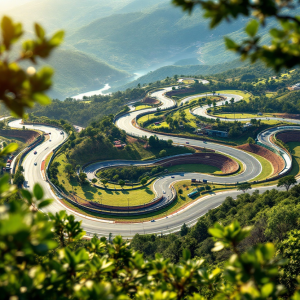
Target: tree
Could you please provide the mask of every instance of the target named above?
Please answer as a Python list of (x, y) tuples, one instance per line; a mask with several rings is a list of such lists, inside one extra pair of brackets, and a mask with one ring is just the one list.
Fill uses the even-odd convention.
[(121, 187), (123, 189), (124, 184), (125, 186), (125, 181), (123, 180), (119, 180), (118, 183)]
[(18, 167), (18, 170), (20, 170), (20, 172), (24, 172), (24, 169), (22, 165)]
[(211, 190), (211, 186), (207, 185), (206, 184), (205, 189), (206, 191), (210, 191)]
[(208, 228), (208, 227), (207, 223), (200, 219), (196, 224), (196, 225), (191, 228), (191, 236), (197, 240), (198, 242), (202, 242), (203, 241), (207, 238), (209, 237)]
[(179, 113), (181, 118), (184, 120), (185, 120), (186, 114), (186, 113), (183, 109), (179, 111), (181, 112)]
[(80, 172), (79, 175), (79, 179), (82, 184), (86, 183), (87, 176), (86, 173), (82, 172)]
[(268, 212), (267, 217), (268, 215), (267, 225), (265, 231), (267, 237), (272, 240), (277, 240), (282, 241), (286, 236), (287, 232), (297, 227), (298, 222), (300, 214), (299, 211), (299, 206), (289, 205), (278, 205), (271, 208)]
[(255, 144), (255, 140), (251, 137), (250, 137), (247, 139), (247, 143), (250, 144)]
[(24, 185), (25, 179), (25, 178), (20, 169), (18, 169), (14, 176), (14, 178), (13, 183), (19, 187), (22, 187), (23, 183)]
[(104, 186), (106, 189), (106, 184), (109, 182), (105, 179), (102, 179), (100, 180), (101, 182)]
[(178, 192), (181, 196), (183, 194), (183, 190), (181, 189), (179, 189)]
[(116, 182), (119, 180), (119, 175), (117, 174), (113, 177), (113, 181)]
[(147, 179), (146, 178), (142, 178), (140, 182), (140, 184), (144, 186), (147, 182)]
[[(2, 39), (0, 42), (0, 52), (1, 56), (0, 67), (0, 98), (7, 107), (18, 116), (22, 118), (26, 107), (30, 109), (35, 103), (48, 104), (52, 101), (45, 93), (51, 87), (51, 79), (54, 71), (48, 67), (44, 67), (37, 71), (32, 65), (39, 59), (45, 59), (51, 54), (52, 50), (61, 43), (64, 36), (64, 32), (60, 31), (56, 33), (51, 37), (47, 38), (44, 30), (39, 24), (35, 24), (35, 36), (34, 40), (29, 40), (25, 42), (20, 50), (14, 52), (20, 55), (9, 55), (13, 44), (20, 40), (24, 33), (21, 23), (14, 23), (9, 17), (4, 16), (1, 23), (2, 35)], [(26, 70), (21, 67), (27, 65)]]
[(181, 228), (180, 233), (181, 237), (182, 236), (188, 235), (187, 234), (189, 230), (189, 229), (185, 223), (184, 223)]
[(290, 296), (294, 292), (297, 285), (297, 278), (300, 273), (300, 230), (293, 230), (289, 232), (289, 233), (287, 238), (278, 244), (277, 251), (277, 256), (284, 259), (288, 260), (288, 264), (285, 264), (281, 267), (282, 275), (280, 279), (280, 283), (284, 285), (287, 289)]
[(162, 149), (164, 150), (162, 150), (159, 152), (159, 156), (162, 157), (166, 156), (167, 154), (166, 150)]
[(237, 190), (239, 191), (243, 191), (244, 194), (247, 190), (248, 190), (252, 188), (250, 183), (244, 182), (246, 183), (242, 183), (238, 185)]
[(68, 176), (69, 177), (74, 174), (74, 170), (72, 165), (70, 164), (66, 164), (64, 170), (65, 174), (66, 172)]
[(295, 178), (296, 177), (292, 175), (288, 175), (288, 176), (283, 177), (279, 179), (277, 186), (278, 187), (284, 186), (288, 192), (288, 189), (289, 191), (290, 186), (296, 184), (297, 182)]
[(95, 178), (93, 178), (92, 181), (93, 184), (97, 183), (97, 179)]
[[(248, 58), (252, 63), (258, 60), (263, 61), (267, 66), (272, 67), (275, 71), (279, 71), (283, 68), (291, 68), (300, 64), (300, 45), (298, 41), (299, 36), (298, 27), (300, 23), (297, 13), (293, 14), (289, 13), (296, 10), (299, 6), (299, 2), (290, 0), (279, 0), (259, 1), (255, 2), (247, 0), (233, 1), (226, 1), (222, 0), (210, 1), (198, 0), (200, 1), (180, 0), (173, 0), (174, 4), (179, 6), (191, 13), (198, 5), (201, 6), (205, 16), (210, 19), (210, 27), (213, 28), (217, 26), (224, 20), (230, 22), (235, 19), (246, 16), (251, 16), (251, 18), (245, 27), (246, 39), (239, 43), (225, 36), (225, 44), (228, 49), (239, 54), (243, 60)], [(264, 40), (268, 41), (267, 45), (263, 43), (260, 34), (260, 27), (264, 27), (272, 18), (273, 24), (269, 31), (269, 35), (264, 36)]]

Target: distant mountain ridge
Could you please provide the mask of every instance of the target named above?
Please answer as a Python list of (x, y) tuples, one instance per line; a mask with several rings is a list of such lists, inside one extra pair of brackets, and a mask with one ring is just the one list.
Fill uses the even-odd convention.
[(121, 80), (132, 77), (129, 73), (117, 69), (99, 60), (93, 58), (85, 53), (78, 51), (60, 49), (56, 49), (52, 57), (47, 62), (47, 64), (54, 68), (55, 72), (53, 89), (48, 93), (51, 97), (63, 100), (68, 97), (74, 96), (81, 93), (102, 88), (106, 83), (115, 84)]
[(227, 63), (212, 65), (185, 65), (187, 66), (174, 65), (162, 67), (139, 78), (133, 81), (121, 86), (113, 86), (112, 91), (122, 90), (126, 90), (127, 88), (131, 88), (136, 87), (140, 83), (141, 85), (156, 81), (165, 79), (167, 77), (172, 77), (175, 75), (181, 76), (182, 75), (186, 76), (191, 75), (191, 76), (196, 75), (211, 75), (216, 74), (227, 71), (232, 69), (239, 68), (244, 66), (249, 63), (240, 61), (239, 59)]
[(198, 10), (190, 16), (187, 15), (177, 8), (164, 3), (139, 12), (124, 13), (101, 18), (79, 29), (67, 38), (67, 43), (71, 45), (78, 50), (92, 54), (113, 65), (131, 72), (136, 70), (145, 68), (169, 60), (177, 61), (189, 57), (198, 57), (199, 48), (207, 42), (216, 40), (221, 36), (235, 31), (245, 24), (245, 20), (239, 20), (231, 24), (225, 24), (212, 31), (208, 28), (207, 20), (202, 17), (202, 13)]

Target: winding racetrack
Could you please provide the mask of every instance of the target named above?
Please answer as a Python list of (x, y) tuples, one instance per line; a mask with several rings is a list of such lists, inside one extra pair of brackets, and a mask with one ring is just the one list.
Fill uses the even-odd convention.
[[(24, 186), (30, 190), (33, 188), (34, 183), (39, 183), (43, 188), (45, 192), (45, 197), (55, 199), (53, 203), (42, 211), (55, 213), (61, 210), (66, 210), (76, 216), (76, 219), (82, 221), (82, 225), (88, 235), (97, 234), (101, 236), (107, 236), (111, 233), (115, 235), (119, 234), (126, 238), (131, 237), (137, 233), (142, 234), (148, 234), (152, 233), (165, 234), (178, 231), (184, 222), (190, 226), (196, 223), (198, 218), (205, 214), (211, 209), (220, 205), (227, 196), (235, 197), (242, 192), (233, 191), (206, 196), (194, 202), (189, 206), (178, 212), (153, 222), (133, 223), (117, 223), (113, 221), (102, 220), (81, 214), (65, 206), (51, 190), (49, 185), (45, 180), (41, 172), (41, 166), (43, 161), (48, 154), (65, 140), (67, 134), (61, 135), (59, 130), (52, 127), (41, 125), (26, 125), (26, 128), (32, 128), (41, 130), (45, 132), (51, 133), (51, 142), (47, 141), (36, 147), (37, 155), (32, 151), (27, 155), (23, 163), (25, 171), (24, 174), (26, 182)], [(158, 179), (155, 183), (156, 194), (161, 196), (164, 190), (166, 192), (165, 197), (170, 197), (170, 184), (178, 180), (185, 180), (195, 178), (202, 179), (204, 178), (215, 183), (232, 183), (249, 181), (261, 173), (261, 165), (254, 157), (240, 150), (230, 147), (214, 143), (157, 134), (160, 139), (172, 139), (174, 143), (183, 144), (187, 142), (191, 145), (215, 150), (234, 157), (243, 162), (246, 170), (242, 173), (234, 176), (222, 177), (196, 173), (185, 173), (171, 174), (176, 178), (171, 178), (171, 175), (166, 175)], [(116, 120), (116, 125), (120, 128), (124, 130), (129, 134), (137, 136), (148, 136), (154, 135), (134, 126), (132, 121), (143, 111), (151, 112), (156, 110), (154, 108), (141, 111), (132, 111), (120, 117)], [(85, 169), (90, 179), (91, 179), (95, 171), (100, 168), (110, 165), (130, 165), (139, 163), (135, 161), (110, 161), (91, 165)], [(161, 109), (169, 109), (175, 106), (175, 102), (163, 94), (172, 88), (167, 88), (153, 93), (151, 97), (155, 97), (162, 102)], [(258, 138), (263, 143), (270, 144), (269, 138), (274, 132), (285, 129), (282, 127), (263, 132)], [(207, 107), (195, 109), (193, 113), (207, 117), (206, 112)], [(234, 98), (235, 102), (241, 100), (243, 97), (233, 94), (220, 94), (225, 97)], [(10, 127), (22, 127), (21, 120), (10, 122)], [(185, 98), (183, 102), (189, 101), (197, 97), (205, 96), (206, 94)], [(285, 157), (286, 168), (288, 168), (290, 162), (290, 156)], [(279, 120), (289, 121), (293, 123), (300, 123), (300, 121), (283, 119), (276, 118)], [(270, 188), (269, 186), (257, 189), (262, 192)], [(293, 126), (288, 126), (288, 129), (298, 129), (300, 127)], [(216, 105), (221, 105), (225, 101), (221, 101)], [(36, 161), (37, 166), (33, 166)]]

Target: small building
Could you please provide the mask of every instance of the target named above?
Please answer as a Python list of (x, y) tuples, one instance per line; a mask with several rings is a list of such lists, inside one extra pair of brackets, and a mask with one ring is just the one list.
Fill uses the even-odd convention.
[(290, 90), (300, 90), (300, 83), (297, 83), (291, 87), (287, 88)]
[(115, 147), (119, 149), (121, 149), (125, 147), (126, 145), (127, 144), (120, 142), (122, 141), (118, 140), (113, 142)]
[(245, 125), (244, 123), (242, 130), (245, 131), (249, 129), (251, 126), (252, 128), (252, 124), (250, 123), (246, 123)]
[(223, 137), (227, 138), (228, 136), (228, 132), (224, 131), (214, 130), (210, 129), (207, 129), (206, 132), (209, 136), (219, 137)]

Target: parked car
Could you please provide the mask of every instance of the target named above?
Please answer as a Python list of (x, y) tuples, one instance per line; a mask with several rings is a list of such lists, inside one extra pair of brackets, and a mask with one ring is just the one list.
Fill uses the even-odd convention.
[(189, 144), (189, 142), (186, 142), (186, 144)]
[(155, 220), (151, 220), (151, 222), (155, 222)]
[(171, 176), (171, 178), (175, 178), (175, 176)]
[(37, 153), (37, 151), (34, 151), (35, 156)]
[(51, 140), (48, 141), (51, 142)]
[(37, 166), (37, 162), (35, 162), (34, 165)]

